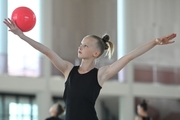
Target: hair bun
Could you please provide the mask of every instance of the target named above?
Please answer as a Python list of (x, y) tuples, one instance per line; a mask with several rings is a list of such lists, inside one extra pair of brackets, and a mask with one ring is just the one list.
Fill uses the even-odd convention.
[(142, 103), (145, 104), (147, 103), (146, 100), (143, 100)]
[(104, 35), (102, 38), (103, 42), (105, 42), (105, 43), (109, 41), (110, 38), (109, 35)]

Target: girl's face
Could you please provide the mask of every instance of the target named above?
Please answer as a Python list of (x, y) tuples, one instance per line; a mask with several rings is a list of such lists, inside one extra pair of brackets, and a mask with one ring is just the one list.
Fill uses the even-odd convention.
[(98, 57), (99, 51), (96, 46), (96, 42), (98, 41), (93, 38), (89, 37), (85, 37), (81, 42), (81, 44), (78, 49), (78, 57), (82, 59), (86, 59), (94, 57)]
[(57, 105), (53, 105), (49, 110), (49, 111), (51, 115), (52, 116), (56, 115), (57, 107)]
[(140, 116), (142, 113), (144, 113), (144, 112), (143, 108), (139, 105), (137, 107), (137, 111)]

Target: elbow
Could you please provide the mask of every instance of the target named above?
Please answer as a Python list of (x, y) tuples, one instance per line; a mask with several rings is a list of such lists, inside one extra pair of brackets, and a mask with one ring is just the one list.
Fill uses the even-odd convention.
[(124, 56), (126, 60), (126, 61), (130, 62), (131, 61), (134, 59), (131, 55), (126, 55)]
[(42, 53), (48, 57), (50, 57), (51, 53), (52, 54), (50, 49), (47, 50), (43, 52)]

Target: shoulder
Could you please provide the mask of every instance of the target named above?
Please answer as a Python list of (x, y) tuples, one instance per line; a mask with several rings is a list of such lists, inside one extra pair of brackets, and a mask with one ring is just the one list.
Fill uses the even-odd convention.
[(99, 69), (95, 67), (94, 70), (94, 71), (98, 72), (99, 70)]
[(73, 70), (74, 68), (78, 68), (78, 66), (76, 66), (72, 65), (71, 67), (70, 65), (68, 69), (70, 69), (64, 74), (65, 78), (66, 81), (69, 75)]
[(47, 118), (44, 120), (51, 120), (51, 117)]

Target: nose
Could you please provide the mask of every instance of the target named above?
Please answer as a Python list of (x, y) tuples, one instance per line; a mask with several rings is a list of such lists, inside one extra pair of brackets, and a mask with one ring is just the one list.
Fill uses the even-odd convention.
[(82, 49), (82, 45), (81, 44), (78, 48), (81, 50)]

